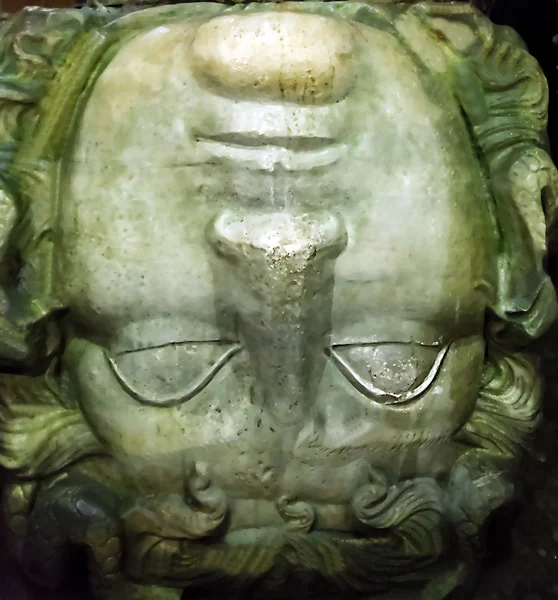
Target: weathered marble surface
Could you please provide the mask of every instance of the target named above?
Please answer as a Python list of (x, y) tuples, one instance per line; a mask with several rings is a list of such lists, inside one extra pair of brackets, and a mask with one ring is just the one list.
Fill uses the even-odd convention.
[(1, 323), (0, 462), (15, 473), (4, 499), (15, 551), (30, 576), (44, 585), (57, 585), (68, 545), (86, 547), (92, 585), (99, 598), (179, 598), (183, 588), (201, 586), (214, 596), (225, 584), (228, 596), (278, 597), (291, 585), (368, 598), (391, 594), (433, 600), (474, 582), (483, 524), (492, 511), (512, 499), (514, 469), (538, 422), (541, 388), (536, 359), (528, 347), (555, 320), (556, 295), (543, 267), (546, 229), (555, 214), (556, 172), (545, 151), (547, 87), (537, 65), (511, 31), (496, 27), (467, 5), (325, 3), (232, 6), (193, 4), (142, 10), (123, 17), (100, 11), (26, 11), (4, 25), (2, 79), (3, 141), (4, 315)]

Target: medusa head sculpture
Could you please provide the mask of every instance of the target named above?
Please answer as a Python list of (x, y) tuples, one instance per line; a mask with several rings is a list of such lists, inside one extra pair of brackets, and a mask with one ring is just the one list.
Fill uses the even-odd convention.
[(43, 586), (58, 586), (73, 548), (88, 565), (91, 588), (98, 599), (261, 598), (418, 598), (434, 600), (471, 591), (488, 516), (513, 498), (516, 467), (537, 425), (542, 385), (530, 346), (556, 318), (556, 296), (544, 267), (547, 229), (555, 216), (557, 177), (546, 151), (547, 86), (538, 65), (512, 30), (495, 26), (469, 3), (385, 2), (190, 3), (115, 9), (100, 6), (73, 10), (26, 9), (2, 26), (0, 74), (2, 309), (0, 324), (0, 462), (11, 474), (2, 499), (14, 555), (28, 575)]

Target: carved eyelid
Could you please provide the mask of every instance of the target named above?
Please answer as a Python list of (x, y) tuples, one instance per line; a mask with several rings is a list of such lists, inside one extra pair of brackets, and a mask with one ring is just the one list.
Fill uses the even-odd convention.
[[(451, 345), (451, 341), (443, 345), (438, 343), (434, 344), (426, 344), (418, 342), (387, 342), (339, 344), (332, 345), (326, 349), (326, 353), (333, 361), (339, 370), (352, 385), (365, 396), (384, 405), (399, 405), (408, 403), (418, 398), (430, 387), (437, 375)], [(348, 348), (389, 345), (390, 344), (400, 344), (404, 345), (415, 344), (425, 347), (434, 348), (441, 347), (433, 364), (422, 383), (415, 389), (400, 393), (390, 393), (386, 392), (361, 376), (335, 349), (340, 348)]]
[[(179, 393), (169, 394), (156, 398), (137, 392), (129, 382), (118, 366), (114, 358), (105, 353), (105, 357), (111, 370), (121, 387), (133, 398), (138, 402), (145, 405), (160, 408), (170, 408), (178, 406), (186, 402), (201, 392), (211, 381), (216, 374), (242, 349), (242, 345), (237, 342), (230, 342), (226, 340), (211, 340), (207, 341), (191, 341), (170, 344), (174, 346), (185, 346), (197, 344), (211, 344), (227, 346), (227, 348), (208, 370), (203, 372), (184, 390)], [(148, 350), (154, 350), (168, 346), (168, 344), (139, 350), (132, 352), (142, 352)], [(122, 352), (121, 354), (128, 354), (131, 352)]]
[(129, 354), (134, 354), (161, 349), (172, 347), (176, 347), (196, 345), (232, 345), (237, 344), (240, 342), (230, 339), (220, 339), (216, 338), (214, 339), (196, 339), (184, 341), (163, 343), (145, 346), (137, 348), (116, 351), (113, 354), (117, 356), (121, 356)]
[(430, 336), (430, 340), (418, 339), (413, 336), (409, 336), (404, 339), (394, 339), (375, 336), (367, 337), (363, 338), (359, 336), (358, 338), (353, 336), (345, 337), (334, 336), (330, 344), (331, 348), (361, 347), (370, 346), (379, 346), (391, 344), (394, 345), (412, 345), (430, 348), (443, 347), (445, 343), (441, 336)]

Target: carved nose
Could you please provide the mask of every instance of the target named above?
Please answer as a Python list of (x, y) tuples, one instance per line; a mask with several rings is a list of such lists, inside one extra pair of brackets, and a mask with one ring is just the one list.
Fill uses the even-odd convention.
[(222, 95), (250, 99), (267, 99), (313, 105), (339, 101), (346, 96), (352, 85), (354, 74), (351, 56), (353, 45), (353, 30), (349, 24), (332, 18), (309, 14), (285, 12), (266, 12), (252, 15), (232, 15), (216, 17), (200, 26), (192, 46), (193, 69), (197, 78), (217, 89)]
[(344, 249), (347, 242), (345, 227), (336, 216), (327, 213), (294, 215), (285, 213), (240, 216), (227, 212), (217, 218), (208, 231), (209, 240), (219, 259), (221, 270), (218, 279), (223, 287), (222, 296), (227, 307), (225, 311), (235, 313), (241, 337), (250, 355), (253, 372), (263, 405), (281, 422), (298, 421), (310, 409), (324, 363), (324, 340), (331, 327), (331, 308), (335, 260)]

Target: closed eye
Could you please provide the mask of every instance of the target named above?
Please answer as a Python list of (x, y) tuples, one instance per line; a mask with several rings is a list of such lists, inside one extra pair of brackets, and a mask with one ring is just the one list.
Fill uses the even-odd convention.
[[(120, 353), (114, 357), (104, 354), (109, 366), (122, 388), (139, 403), (149, 406), (169, 408), (181, 405), (199, 394), (212, 380), (217, 374), (242, 348), (241, 344), (234, 342), (212, 341), (198, 341), (196, 342), (183, 342), (179, 344), (170, 344), (128, 352)], [(167, 377), (169, 369), (178, 373), (177, 378), (185, 374), (187, 379), (176, 392), (168, 393), (154, 393), (147, 390), (153, 379), (161, 380), (164, 384), (168, 384), (164, 377), (156, 373), (157, 366), (161, 366)], [(142, 371), (142, 367), (148, 374), (148, 386), (132, 381), (135, 374)], [(169, 357), (170, 352), (179, 353), (178, 356)], [(142, 386), (145, 391), (139, 391)]]
[(387, 342), (387, 343), (340, 345), (326, 348), (326, 353), (351, 385), (369, 399), (384, 404), (398, 405), (408, 403), (416, 399), (429, 389), (437, 376), (451, 343), (439, 347), (411, 344)]

